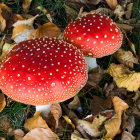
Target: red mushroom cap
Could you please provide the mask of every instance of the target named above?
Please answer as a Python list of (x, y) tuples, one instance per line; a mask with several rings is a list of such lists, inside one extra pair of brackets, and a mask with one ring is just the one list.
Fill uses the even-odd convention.
[(111, 19), (106, 16), (101, 15), (97, 14), (89, 14), (80, 18), (79, 18), (73, 22), (71, 22), (65, 30), (64, 33), (64, 37), (63, 39), (69, 43), (73, 44), (75, 46), (83, 51), (84, 55), (94, 57), (102, 57), (107, 55), (112, 54), (118, 50), (121, 46), (123, 36), (119, 28), (115, 25)]
[(50, 38), (37, 38), (39, 39), (34, 39), (27, 41), (22, 42), (18, 45), (15, 46), (4, 60), (0, 72), (0, 86), (4, 93), (10, 97), (15, 100), (26, 104), (39, 105), (49, 104), (55, 102), (60, 102), (68, 99), (74, 96), (85, 84), (87, 80), (87, 66), (84, 58), (82, 53), (74, 46), (63, 41), (59, 41), (58, 39)]

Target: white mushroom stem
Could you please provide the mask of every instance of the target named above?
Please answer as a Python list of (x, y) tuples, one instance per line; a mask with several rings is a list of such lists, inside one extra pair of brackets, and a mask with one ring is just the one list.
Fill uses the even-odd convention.
[(48, 117), (48, 115), (50, 111), (51, 105), (53, 104), (49, 104), (47, 105), (37, 105), (36, 107), (36, 111), (41, 111), (41, 113), (43, 116), (44, 117)]
[(88, 67), (88, 71), (92, 70), (93, 68), (98, 67), (97, 63), (96, 62), (96, 58), (89, 57), (85, 57), (86, 62)]

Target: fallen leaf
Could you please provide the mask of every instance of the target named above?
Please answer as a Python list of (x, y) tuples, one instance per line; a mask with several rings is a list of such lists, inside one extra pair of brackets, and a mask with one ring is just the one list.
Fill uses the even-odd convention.
[(81, 107), (81, 104), (78, 96), (76, 95), (73, 99), (68, 105), (69, 108), (72, 109), (78, 109), (78, 107)]
[(64, 115), (63, 117), (67, 123), (71, 125), (74, 130), (75, 128), (75, 126), (72, 122), (68, 116)]
[(49, 129), (40, 128), (37, 128), (33, 129), (24, 136), (22, 140), (60, 140), (56, 134)]
[(17, 44), (13, 44), (5, 43), (4, 44), (2, 48), (2, 53), (0, 57), (0, 60), (1, 62), (10, 51), (11, 49), (12, 51), (12, 48)]
[(116, 136), (116, 135), (120, 133), (120, 131), (121, 121), (122, 123), (121, 118), (123, 111), (125, 111), (128, 107), (128, 106), (123, 100), (116, 96), (112, 99), (112, 100), (114, 107), (114, 109), (116, 113), (105, 125), (105, 128), (107, 132), (105, 136), (107, 138), (112, 138)]
[(98, 129), (102, 128), (101, 127), (103, 123), (107, 118), (101, 115), (99, 115), (99, 116), (94, 118), (93, 121), (94, 122), (89, 122), (84, 120), (80, 120), (78, 121), (80, 126), (83, 127), (83, 128), (86, 132), (87, 133), (91, 136), (93, 137), (97, 137), (101, 135), (102, 131)]
[(19, 20), (15, 23), (13, 25), (14, 29), (13, 30), (12, 39), (17, 43), (19, 43), (26, 40), (34, 38), (35, 30), (33, 26), (34, 21), (37, 16), (38, 18), (38, 15), (36, 15), (36, 16), (29, 19), (23, 20)]
[(122, 112), (128, 108), (130, 106), (126, 105), (128, 104), (126, 103), (121, 99), (119, 97), (115, 96), (115, 98), (114, 96), (112, 100), (114, 108), (114, 109), (116, 113), (117, 114), (119, 119), (121, 119)]
[(87, 3), (90, 4), (96, 5), (100, 3), (99, 2), (102, 0), (86, 0)]
[(131, 42), (127, 36), (126, 32), (124, 32), (126, 38), (131, 49), (135, 55), (136, 57), (136, 54), (135, 45)]
[(55, 129), (59, 127), (58, 126), (59, 119), (62, 115), (62, 111), (61, 107), (59, 103), (53, 103), (50, 109), (51, 116), (52, 114), (55, 120)]
[(127, 6), (127, 11), (125, 11), (125, 15), (126, 19), (130, 19), (132, 14), (133, 4), (134, 3), (129, 3)]
[(126, 131), (125, 130), (122, 134), (122, 136), (121, 140), (135, 140), (135, 137), (130, 133)]
[(58, 38), (61, 33), (60, 29), (53, 23), (49, 22), (50, 23), (46, 23), (41, 26), (38, 27), (35, 32), (35, 36), (36, 38), (41, 37), (47, 36), (50, 37), (54, 37)]
[(118, 87), (123, 87), (127, 89), (129, 91), (137, 91), (140, 86), (140, 74), (139, 72), (131, 71), (123, 65), (121, 64), (122, 65), (117, 65), (112, 63), (108, 69), (108, 70), (103, 71), (106, 73), (108, 73), (112, 76)]
[(130, 68), (134, 68), (134, 64), (138, 64), (138, 59), (135, 57), (134, 57), (132, 52), (128, 51), (126, 51), (120, 48), (114, 55), (117, 60), (122, 64), (123, 64), (128, 67)]
[(82, 137), (78, 131), (77, 130), (73, 130), (75, 131), (71, 134), (71, 140), (89, 140), (87, 139), (82, 138)]
[(13, 134), (15, 138), (15, 140), (22, 140), (22, 139), (24, 135), (24, 134), (23, 130), (19, 129), (17, 129), (13, 131)]
[(5, 138), (1, 137), (0, 136), (0, 140), (7, 140)]
[(103, 74), (99, 73), (91, 73), (89, 74), (88, 75), (88, 81), (92, 81), (96, 84), (100, 84), (99, 83), (102, 79), (103, 78)]
[(32, 118), (27, 119), (27, 120), (24, 125), (25, 130), (28, 131), (29, 131), (35, 128), (41, 128), (50, 129), (46, 123), (46, 121), (42, 118), (40, 114), (42, 112), (37, 111), (39, 112), (36, 112)]
[(121, 29), (125, 30), (127, 32), (132, 32), (132, 30), (134, 27), (130, 25), (117, 23), (115, 24)]
[(138, 98), (139, 100), (140, 95), (140, 91), (138, 91), (140, 90), (136, 91), (135, 96), (134, 95), (133, 99), (135, 102)]
[(22, 6), (24, 11), (27, 12), (30, 7), (32, 0), (23, 0), (23, 5)]
[(127, 124), (125, 130), (129, 132), (130, 133), (132, 133), (135, 128), (135, 120), (134, 116), (129, 116), (128, 121), (127, 119)]
[(118, 4), (117, 0), (106, 0), (106, 1), (108, 5), (111, 9), (115, 9), (115, 8)]
[(3, 93), (0, 93), (0, 112), (5, 108), (6, 104), (5, 97)]
[(112, 106), (112, 102), (110, 97), (106, 98), (108, 99), (103, 99), (97, 96), (93, 96), (93, 98), (94, 99), (90, 100), (90, 104), (91, 112), (93, 116), (97, 115), (103, 110), (108, 109), (106, 108), (111, 108)]
[(124, 19), (122, 18), (125, 13), (125, 12), (122, 6), (121, 5), (117, 5), (114, 11), (114, 13), (116, 16), (117, 18), (118, 16), (119, 21), (122, 21)]

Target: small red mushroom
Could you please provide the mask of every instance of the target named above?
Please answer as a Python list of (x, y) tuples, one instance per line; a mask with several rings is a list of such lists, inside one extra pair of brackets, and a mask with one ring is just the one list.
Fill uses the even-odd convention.
[[(120, 30), (110, 18), (106, 16), (98, 14), (89, 14), (77, 19), (73, 22), (70, 23), (67, 27), (64, 32), (63, 40), (68, 42), (72, 44), (83, 51), (84, 55), (88, 57), (89, 58), (98, 58), (112, 54), (118, 50), (121, 46), (123, 37), (121, 32)], [(89, 66), (90, 67), (91, 63)]]
[(82, 53), (78, 49), (72, 45), (54, 38), (50, 38), (44, 37), (46, 38), (39, 38), (26, 41), (20, 43), (13, 48), (2, 62), (2, 66), (0, 70), (0, 86), (3, 92), (10, 97), (15, 100), (22, 103), (34, 105), (47, 105), (56, 102), (61, 102), (66, 100), (74, 96), (85, 84), (87, 80), (87, 65)]

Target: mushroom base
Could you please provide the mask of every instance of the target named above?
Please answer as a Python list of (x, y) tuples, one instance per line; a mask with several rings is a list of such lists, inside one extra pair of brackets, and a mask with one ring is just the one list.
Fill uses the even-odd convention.
[(48, 117), (48, 115), (50, 111), (51, 105), (53, 104), (50, 104), (46, 105), (37, 105), (36, 107), (36, 111), (41, 111), (42, 116), (44, 117)]
[(85, 57), (86, 62), (88, 67), (88, 71), (92, 70), (93, 68), (98, 67), (97, 63), (96, 62), (96, 58), (89, 57)]

